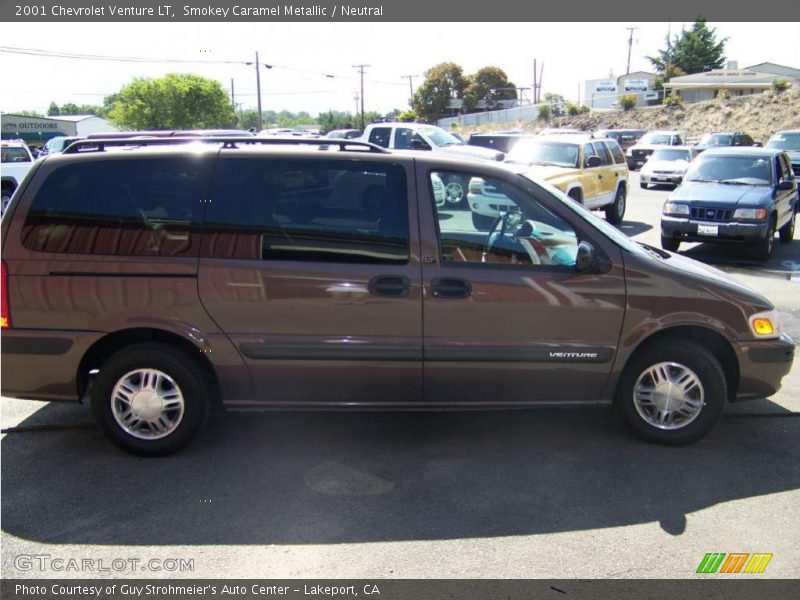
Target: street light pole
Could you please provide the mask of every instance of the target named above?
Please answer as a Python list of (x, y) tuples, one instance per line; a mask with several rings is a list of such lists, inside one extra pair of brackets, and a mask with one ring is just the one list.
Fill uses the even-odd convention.
[(363, 64), (358, 65), (354, 65), (353, 68), (358, 68), (360, 75), (360, 90), (361, 112), (361, 117), (360, 121), (362, 132), (365, 126), (364, 109), (364, 69), (369, 67), (372, 65)]
[(259, 56), (257, 51), (255, 54), (255, 64), (257, 84), (257, 121), (258, 129), (260, 132), (263, 128), (262, 117), (261, 90), (260, 81), (260, 69)]

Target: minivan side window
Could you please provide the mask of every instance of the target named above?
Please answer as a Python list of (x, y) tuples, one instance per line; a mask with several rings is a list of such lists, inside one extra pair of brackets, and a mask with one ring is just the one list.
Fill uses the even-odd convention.
[(217, 258), (379, 264), (406, 264), (409, 259), (409, 227), (405, 171), (400, 165), (362, 161), (344, 161), (293, 159), (221, 158), (216, 167), (204, 227), (203, 257)]
[(208, 164), (204, 159), (189, 158), (106, 160), (96, 160), (66, 165), (56, 170), (45, 181), (33, 200), (23, 227), (22, 238), (24, 247), (32, 251), (102, 255), (165, 256), (198, 256), (197, 228), (208, 184)]
[(388, 149), (390, 142), (391, 128), (387, 127), (376, 127), (371, 130), (369, 137), (369, 142)]
[(469, 179), (469, 211), (453, 210), (442, 203), (435, 207), (438, 226), (441, 263), (481, 263), (485, 264), (554, 267), (573, 267), (575, 263), (579, 241), (577, 233), (571, 226), (532, 195), (502, 180), (442, 171), (430, 173), (431, 190), (435, 188), (436, 179), (446, 181), (456, 177)]

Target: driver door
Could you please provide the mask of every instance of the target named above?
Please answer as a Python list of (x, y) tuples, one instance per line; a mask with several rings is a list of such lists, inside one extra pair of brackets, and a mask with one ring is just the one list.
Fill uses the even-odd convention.
[[(593, 241), (579, 225), (580, 219), (556, 199), (536, 186), (524, 189), (522, 179), (510, 174), (507, 179), (482, 173), (479, 167), (469, 173), (418, 165), (417, 177), (422, 232), (424, 378), (426, 402), (459, 404), (593, 403), (599, 399), (614, 360), (625, 309), (624, 274), (618, 249), (606, 240), (603, 252), (611, 259), (612, 269), (604, 274), (579, 273), (575, 268), (576, 248), (581, 240)], [(460, 177), (469, 181), (468, 209), (435, 206), (431, 183), (433, 177), (444, 179)], [(529, 190), (539, 189), (539, 198)]]

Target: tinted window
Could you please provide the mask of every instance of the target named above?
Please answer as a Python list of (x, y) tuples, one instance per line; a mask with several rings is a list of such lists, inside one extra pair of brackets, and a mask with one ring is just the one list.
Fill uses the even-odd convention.
[(796, 150), (800, 149), (800, 133), (790, 132), (783, 133), (778, 133), (772, 136), (765, 147), (786, 150)]
[(401, 166), (365, 162), (273, 159), (232, 159), (221, 159), (215, 171), (210, 204), (206, 214), (203, 255), (218, 258), (315, 261), (323, 262), (403, 264), (409, 259), (409, 232), (405, 175)]
[(395, 134), (395, 149), (411, 149), (412, 130), (407, 128), (397, 128)]
[(98, 160), (65, 166), (53, 172), (43, 184), (33, 201), (23, 229), (23, 243), (26, 248), (37, 251), (87, 254), (153, 256), (197, 256), (195, 229), (207, 190), (209, 163), (201, 158)]
[(621, 149), (617, 143), (610, 142), (606, 144), (610, 150), (613, 156), (615, 163), (625, 163), (625, 157)]
[(380, 146), (387, 148), (389, 147), (390, 140), (391, 128), (385, 127), (378, 127), (371, 130), (369, 138), (369, 142), (373, 143)]
[(0, 150), (1, 156), (0, 162), (4, 163), (8, 163), (31, 162), (31, 158), (26, 149), (21, 147), (4, 147)]
[(571, 226), (529, 194), (501, 180), (460, 173), (434, 172), (430, 176), (435, 191), (436, 180), (469, 179), (469, 211), (453, 210), (438, 201), (436, 208), (441, 259), (443, 263), (475, 263), (529, 266), (533, 265), (567, 267), (574, 266), (578, 243), (577, 234)]
[(599, 142), (597, 142), (592, 145), (594, 145), (597, 156), (601, 159), (602, 165), (607, 165), (611, 164), (611, 159), (609, 154), (604, 144)]

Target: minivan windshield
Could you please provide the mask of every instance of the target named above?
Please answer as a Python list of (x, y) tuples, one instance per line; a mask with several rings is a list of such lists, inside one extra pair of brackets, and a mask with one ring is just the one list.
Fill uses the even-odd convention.
[(717, 155), (708, 155), (703, 153), (689, 167), (684, 180), (691, 182), (711, 182), (731, 184), (758, 185), (769, 185), (772, 179), (770, 161), (769, 157), (763, 156)]
[(571, 168), (578, 168), (579, 146), (573, 143), (531, 140), (522, 140), (507, 154), (507, 162), (531, 165), (550, 165)]
[(425, 126), (418, 129), (421, 132), (426, 136), (437, 146), (441, 147), (455, 145), (462, 145), (465, 143), (440, 128), (433, 126)]
[(597, 229), (613, 242), (625, 250), (634, 254), (645, 257), (652, 258), (651, 254), (645, 251), (643, 247), (636, 243), (615, 227), (592, 212), (576, 202), (550, 183), (536, 177), (536, 171), (531, 171), (527, 173), (519, 173), (524, 177), (554, 195), (569, 209), (573, 211), (592, 226)]
[(790, 133), (779, 133), (772, 136), (766, 145), (767, 148), (771, 148), (783, 150), (793, 150), (800, 151), (800, 132), (794, 132)]

